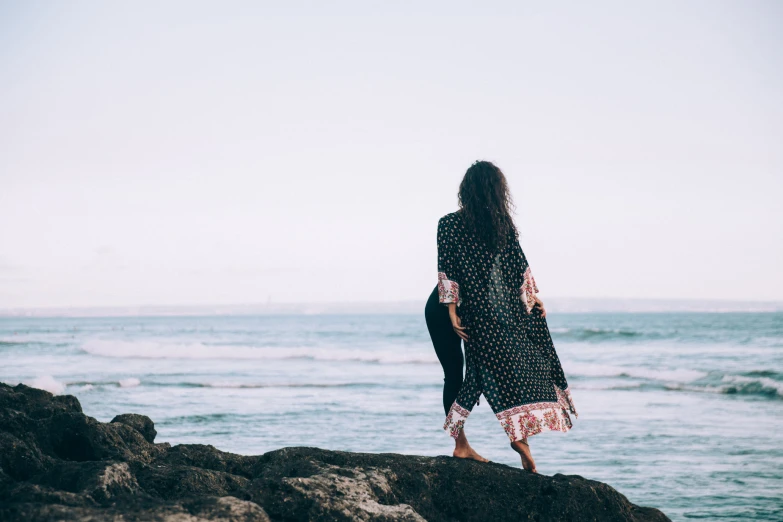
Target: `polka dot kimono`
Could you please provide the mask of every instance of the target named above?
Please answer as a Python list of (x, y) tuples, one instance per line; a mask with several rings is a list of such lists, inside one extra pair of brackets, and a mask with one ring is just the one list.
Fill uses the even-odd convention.
[(438, 286), (440, 303), (456, 303), (460, 318), (469, 338), (465, 343), (466, 373), (463, 385), (447, 416), (444, 428), (456, 439), (471, 410), (483, 394), (511, 441), (521, 440), (546, 430), (568, 431), (572, 426), (569, 412), (577, 415), (564, 373), (552, 342), (546, 320), (534, 305), (538, 289), (516, 235), (509, 237), (505, 247), (496, 252), (491, 251), (465, 228), (461, 213), (455, 212), (440, 219), (438, 226)]

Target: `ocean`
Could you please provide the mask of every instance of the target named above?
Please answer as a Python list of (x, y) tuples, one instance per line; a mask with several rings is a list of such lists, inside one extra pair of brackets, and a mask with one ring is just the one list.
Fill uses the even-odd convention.
[[(441, 402), (442, 375), (421, 314), (208, 316), (202, 317), (0, 318), (0, 381), (12, 384), (19, 382), (78, 397), (86, 414), (105, 422), (122, 413), (142, 413), (154, 419), (159, 442), (211, 444), (226, 451), (253, 455), (286, 446), (314, 446), (336, 450), (434, 455), (451, 454), (453, 442), (442, 429), (444, 418)], [(570, 433), (548, 432), (529, 439), (539, 472), (575, 474), (611, 484), (635, 503), (659, 508), (674, 520), (783, 520), (783, 313), (550, 313), (548, 319), (556, 347), (570, 385), (579, 416)], [(473, 447), (490, 460), (521, 466), (498, 422), (483, 399), (465, 425)]]

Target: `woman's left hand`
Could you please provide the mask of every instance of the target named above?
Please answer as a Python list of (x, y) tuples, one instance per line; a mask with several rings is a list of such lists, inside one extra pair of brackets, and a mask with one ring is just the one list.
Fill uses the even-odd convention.
[(546, 317), (546, 312), (543, 301), (537, 296), (534, 296), (535, 302), (535, 303), (534, 307), (539, 309), (542, 317)]

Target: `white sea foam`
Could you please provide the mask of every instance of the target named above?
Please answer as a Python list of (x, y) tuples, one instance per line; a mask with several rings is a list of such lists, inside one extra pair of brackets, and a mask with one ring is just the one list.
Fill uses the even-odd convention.
[(7, 346), (22, 345), (26, 344), (30, 342), (34, 342), (37, 340), (31, 336), (25, 335), (15, 335), (9, 336), (0, 337), (0, 346)]
[(135, 378), (131, 377), (133, 378), (128, 378), (119, 380), (118, 382), (119, 386), (124, 388), (135, 387), (139, 385), (141, 381), (137, 378)]
[(567, 333), (571, 331), (571, 329), (566, 327), (550, 327), (550, 333)]
[(245, 383), (226, 381), (216, 381), (202, 384), (200, 383), (194, 383), (190, 385), (201, 387), (237, 389), (253, 389), (276, 388), (338, 388), (364, 386), (376, 386), (379, 384), (372, 382), (347, 382), (325, 383), (298, 383), (294, 382), (284, 383), (271, 383), (267, 384), (251, 383)]
[(25, 384), (34, 388), (42, 389), (54, 394), (61, 394), (65, 389), (66, 385), (49, 375), (40, 376)]
[(182, 344), (151, 341), (132, 342), (93, 340), (84, 343), (81, 348), (87, 353), (104, 357), (158, 359), (210, 359), (233, 360), (267, 360), (308, 359), (328, 361), (346, 361), (375, 362), (385, 364), (438, 364), (437, 358), (431, 349), (421, 353), (408, 353), (398, 350), (369, 350), (311, 347), (263, 347), (223, 345), (208, 346), (201, 343)]

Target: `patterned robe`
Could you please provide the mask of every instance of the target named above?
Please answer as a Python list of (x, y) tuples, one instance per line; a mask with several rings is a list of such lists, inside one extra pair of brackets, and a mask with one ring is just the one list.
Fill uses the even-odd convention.
[(534, 305), (538, 289), (516, 235), (510, 236), (502, 250), (492, 252), (465, 228), (461, 213), (455, 212), (440, 218), (438, 225), (438, 286), (440, 303), (456, 303), (458, 314), (469, 338), (465, 343), (466, 363), (465, 381), (446, 418), (444, 429), (457, 438), (471, 410), (483, 394), (511, 441), (521, 440), (546, 430), (568, 431), (572, 426), (569, 412), (577, 416), (574, 404), (545, 319)]

